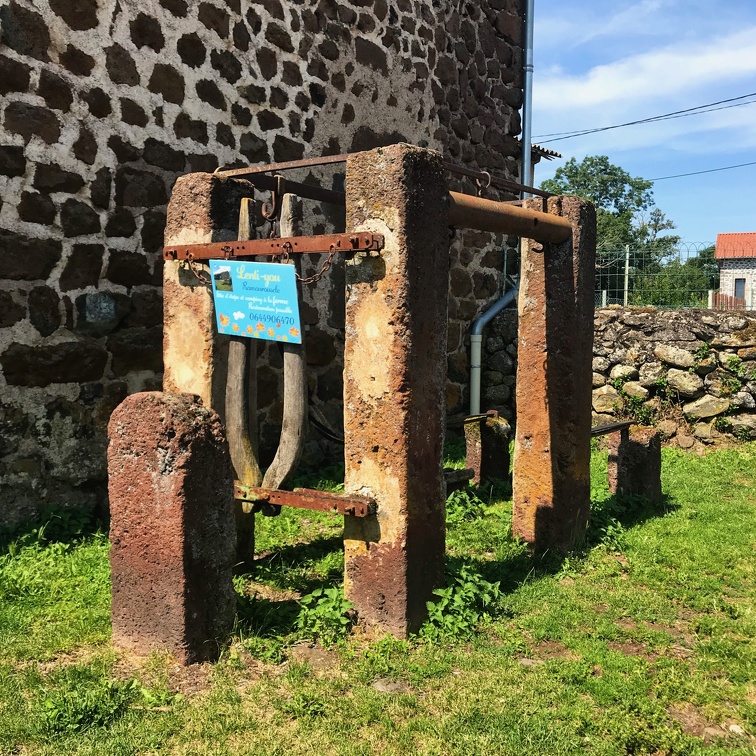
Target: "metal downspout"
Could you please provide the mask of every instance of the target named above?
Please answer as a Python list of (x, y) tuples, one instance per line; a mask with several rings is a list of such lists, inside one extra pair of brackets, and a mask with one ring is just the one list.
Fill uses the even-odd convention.
[[(534, 0), (527, 0), (526, 7), (525, 32), (524, 89), (523, 96), (522, 137), (521, 184), (531, 185), (532, 147), (531, 143), (532, 137), (532, 98), (534, 65), (533, 64)], [(530, 196), (527, 192), (523, 192), (523, 198)]]
[(519, 290), (518, 285), (509, 290), (487, 310), (473, 322), (471, 332), (470, 377), (470, 415), (480, 414), (480, 396), (482, 361), (482, 334), (485, 327), (492, 319), (516, 299)]
[[(524, 92), (522, 123), (523, 127), (521, 170), (521, 183), (526, 184), (530, 183), (531, 163), (531, 122), (532, 104), (533, 56), (534, 0), (526, 0), (525, 32)], [(471, 331), (470, 376), (470, 415), (479, 414), (482, 364), (482, 334), (485, 327), (491, 320), (517, 297), (518, 287), (514, 288), (507, 292), (473, 322)], [(506, 283), (506, 255), (504, 274)], [(523, 197), (530, 196), (523, 192)]]

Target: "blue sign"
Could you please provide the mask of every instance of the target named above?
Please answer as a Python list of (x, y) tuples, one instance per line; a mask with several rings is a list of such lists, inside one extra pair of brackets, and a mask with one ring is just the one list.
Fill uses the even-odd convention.
[(302, 344), (301, 327), (294, 265), (247, 262), (224, 260), (209, 260), (217, 324), (219, 333), (252, 338)]

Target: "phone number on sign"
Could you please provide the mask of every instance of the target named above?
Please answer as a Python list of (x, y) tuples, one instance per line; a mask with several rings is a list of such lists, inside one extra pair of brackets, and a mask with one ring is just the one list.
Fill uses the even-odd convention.
[(278, 325), (284, 325), (288, 326), (293, 325), (296, 323), (295, 319), (291, 317), (271, 315), (272, 314), (261, 314), (252, 312), (248, 318), (252, 321), (257, 321), (267, 323), (274, 323)]

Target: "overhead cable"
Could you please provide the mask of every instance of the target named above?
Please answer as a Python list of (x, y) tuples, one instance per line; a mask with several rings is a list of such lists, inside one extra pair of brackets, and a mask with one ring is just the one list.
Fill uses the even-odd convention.
[[(737, 102), (752, 97), (756, 97), (756, 91), (736, 97), (668, 113), (614, 125), (569, 132), (559, 132), (533, 136), (542, 144), (569, 139), (590, 134), (636, 125), (661, 121), (701, 114), (713, 111), (754, 104), (756, 100), (752, 100), (748, 102)], [(724, 105), (733, 102), (738, 103), (733, 105)], [(543, 137), (554, 137), (549, 139), (543, 139)], [(725, 107), (715, 107), (721, 105)]]
[(756, 161), (752, 161), (735, 165), (699, 171), (656, 178), (648, 180), (654, 182), (664, 180), (710, 173), (734, 169), (754, 165), (756, 165)]

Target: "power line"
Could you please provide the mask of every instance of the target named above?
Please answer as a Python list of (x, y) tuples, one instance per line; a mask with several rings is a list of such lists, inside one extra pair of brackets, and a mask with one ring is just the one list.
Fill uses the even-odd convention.
[(756, 96), (756, 92), (736, 97), (710, 103), (681, 110), (624, 123), (592, 129), (588, 129), (576, 131), (561, 132), (539, 135), (533, 138), (541, 139), (543, 137), (569, 137), (602, 131), (620, 128), (631, 125), (635, 125), (675, 117), (680, 117), (686, 114), (693, 115), (699, 114), (693, 111), (701, 111), (705, 108), (709, 108), (726, 103), (734, 102), (751, 97)]
[[(705, 108), (705, 106), (701, 106), (702, 109), (692, 112), (655, 117), (622, 125), (630, 125), (661, 122), (674, 119), (687, 117), (733, 108), (739, 107), (756, 103), (756, 99), (751, 101), (716, 107)], [(620, 126), (593, 129), (577, 132), (565, 132), (571, 135), (549, 140), (538, 140), (543, 144), (553, 141), (559, 141), (566, 139), (573, 138), (589, 134), (610, 130), (616, 128), (620, 128)]]
[(695, 172), (674, 175), (650, 179), (649, 180), (654, 182), (664, 180), (690, 176), (729, 170), (747, 166), (756, 165), (756, 161), (753, 161), (740, 164)]
[[(756, 96), (756, 91), (736, 97), (681, 110), (637, 120), (609, 126), (570, 132), (559, 132), (534, 136), (533, 139), (539, 139), (542, 144), (569, 139), (589, 134), (612, 130), (629, 126), (700, 114), (726, 108), (717, 108), (716, 106), (734, 102)], [(737, 107), (752, 104), (756, 101), (751, 101), (726, 107)], [(543, 137), (555, 137), (551, 139), (543, 140)]]

